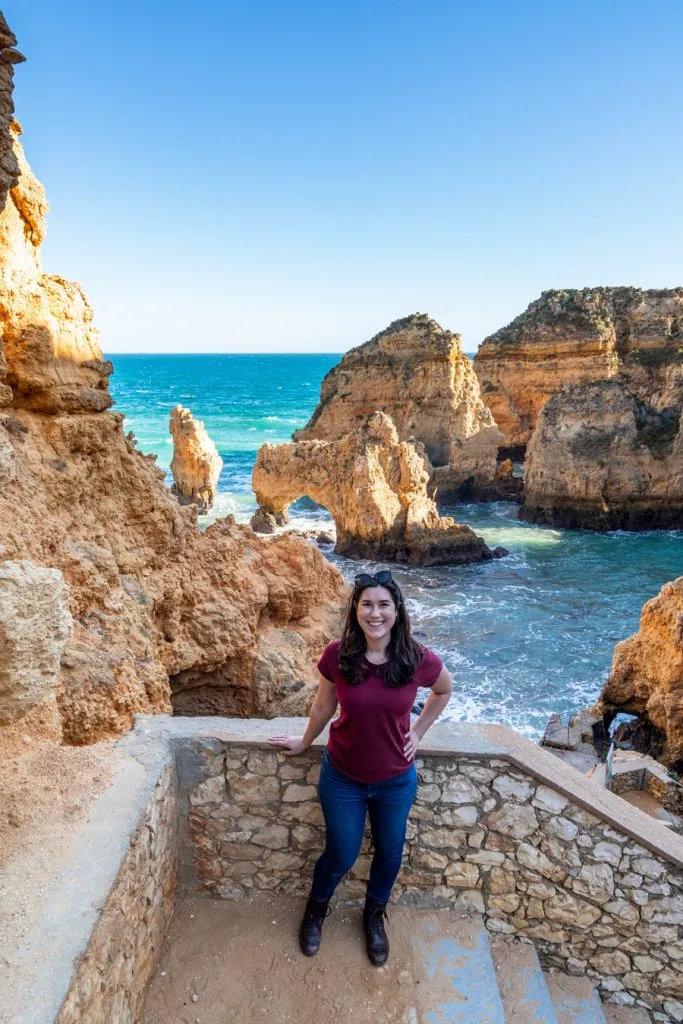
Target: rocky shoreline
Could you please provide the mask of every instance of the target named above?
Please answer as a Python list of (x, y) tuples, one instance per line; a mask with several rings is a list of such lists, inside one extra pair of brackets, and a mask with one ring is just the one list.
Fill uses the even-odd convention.
[[(173, 412), (175, 494), (111, 408), (110, 364), (102, 355), (91, 309), (79, 285), (42, 272), (39, 249), (45, 235), (46, 196), (26, 163), (12, 111), (12, 68), (21, 58), (7, 25), (0, 25), (2, 107), (0, 197), (0, 326), (3, 334), (0, 362), (0, 520), (3, 526), (0, 598), (6, 618), (21, 624), (28, 601), (51, 611), (17, 629), (6, 646), (0, 695), (1, 739), (10, 744), (18, 728), (77, 745), (125, 732), (137, 712), (261, 715), (304, 712), (310, 699), (315, 656), (337, 629), (347, 589), (338, 571), (310, 544), (293, 534), (264, 537), (226, 517), (202, 533), (196, 519), (213, 501), (221, 460), (201, 424), (180, 406)], [(254, 472), (254, 490), (262, 507), (254, 525), (267, 533), (284, 521), (290, 503), (303, 494), (323, 503), (335, 518), (337, 554), (423, 566), (473, 563), (499, 555), (468, 527), (438, 514), (438, 501), (519, 499), (521, 516), (530, 521), (595, 530), (683, 527), (683, 289), (598, 288), (546, 292), (512, 323), (485, 340), (473, 363), (463, 354), (460, 337), (421, 312), (398, 320), (344, 356), (323, 380), (318, 407), (289, 445), (262, 447)], [(665, 714), (661, 710), (655, 668), (648, 699), (611, 678), (603, 695), (610, 707), (635, 706), (666, 734), (670, 758), (678, 748), (679, 666)], [(526, 456), (524, 477), (514, 474), (509, 453)], [(642, 645), (627, 643), (621, 662), (631, 664)], [(619, 679), (642, 677), (620, 667)]]

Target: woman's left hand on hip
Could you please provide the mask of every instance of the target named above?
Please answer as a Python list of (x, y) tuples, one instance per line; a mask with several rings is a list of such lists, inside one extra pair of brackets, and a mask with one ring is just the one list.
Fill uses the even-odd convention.
[(404, 746), (404, 754), (407, 760), (411, 761), (414, 759), (420, 740), (420, 738), (412, 728), (406, 735), (406, 742)]

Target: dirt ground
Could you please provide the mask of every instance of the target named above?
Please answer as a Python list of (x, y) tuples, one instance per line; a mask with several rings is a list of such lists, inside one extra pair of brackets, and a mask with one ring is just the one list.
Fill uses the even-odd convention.
[(374, 968), (366, 958), (360, 907), (336, 906), (326, 921), (321, 949), (316, 957), (306, 958), (300, 953), (296, 937), (304, 901), (259, 895), (249, 900), (225, 901), (191, 898), (178, 903), (160, 963), (149, 985), (141, 1024), (259, 1024), (322, 1024), (330, 1022), (418, 1024), (438, 999), (453, 1000), (453, 991), (445, 973), (428, 971), (426, 961), (414, 939), (417, 916), (421, 934), (435, 926), (440, 936), (455, 930), (460, 941), (465, 941), (470, 922), (455, 917), (452, 912), (390, 909), (387, 929), (391, 944), (391, 956), (385, 968)]

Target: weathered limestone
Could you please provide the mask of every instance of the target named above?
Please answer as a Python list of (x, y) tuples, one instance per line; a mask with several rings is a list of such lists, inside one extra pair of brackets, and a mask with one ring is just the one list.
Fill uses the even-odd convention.
[(660, 411), (672, 404), (671, 389), (677, 390), (683, 358), (680, 351), (683, 338), (683, 288), (648, 290), (625, 287), (546, 291), (510, 324), (484, 340), (474, 362), (483, 397), (503, 435), (505, 447), (522, 449), (528, 444), (540, 412), (550, 397), (569, 384), (582, 385), (611, 379), (620, 373), (630, 390), (640, 401), (655, 404)]
[(178, 496), (181, 504), (195, 504), (201, 512), (207, 512), (213, 503), (220, 474), (223, 464), (214, 444), (207, 432), (202, 421), (195, 420), (190, 410), (178, 405), (170, 412), (170, 430), (174, 443), (173, 457), (170, 466), (174, 481), (172, 489)]
[(400, 441), (415, 440), (423, 442), (430, 464), (431, 483), (442, 495), (462, 488), (490, 490), (494, 480), (497, 452), (501, 437), (492, 416), (482, 401), (478, 382), (470, 361), (461, 351), (460, 336), (444, 329), (425, 314), (415, 314), (395, 322), (364, 344), (347, 352), (339, 363), (326, 376), (321, 387), (320, 401), (307, 426), (294, 434), (293, 441), (338, 441), (356, 429), (376, 411), (382, 411), (393, 421)]
[[(103, 361), (90, 308), (78, 285), (41, 273), (39, 246), (44, 236), (47, 205), (42, 187), (33, 177), (20, 149), (16, 123), (11, 132), (19, 175), (0, 214), (0, 405), (9, 406), (0, 417), (0, 528), (4, 559), (26, 560), (62, 573), (68, 587), (73, 624), (61, 658), (55, 691), (64, 742), (82, 744), (113, 736), (128, 730), (136, 713), (168, 711), (271, 715), (284, 710), (304, 712), (312, 696), (315, 660), (325, 643), (338, 633), (341, 607), (348, 590), (339, 573), (305, 540), (291, 536), (265, 541), (227, 517), (202, 533), (197, 526), (197, 507), (182, 507), (165, 486), (164, 475), (123, 431), (123, 415), (106, 411), (112, 400), (106, 383), (112, 366)], [(0, 195), (3, 177), (2, 119), (8, 108), (0, 22)]]
[(304, 495), (324, 505), (334, 518), (337, 532), (336, 551), (353, 558), (370, 558), (418, 564), (456, 564), (479, 561), (493, 556), (484, 542), (468, 527), (456, 524), (452, 519), (440, 517), (433, 501), (428, 495), (429, 465), (422, 447), (400, 440), (395, 427), (386, 413), (373, 413), (366, 424), (337, 441), (300, 441), (282, 445), (263, 445), (259, 451), (252, 478), (252, 485), (261, 508), (275, 516), (282, 514), (293, 501)]
[(622, 375), (615, 379), (569, 386), (549, 400), (540, 413), (528, 448), (524, 499), (519, 516), (533, 522), (598, 530), (676, 528), (683, 526), (683, 431), (680, 424), (683, 405), (683, 377), (677, 402), (661, 411), (641, 401), (627, 386)]
[(9, 191), (16, 185), (19, 174), (19, 168), (14, 150), (10, 127), (14, 111), (13, 94), (13, 73), (14, 65), (25, 60), (22, 54), (15, 49), (17, 39), (8, 26), (3, 14), (0, 11), (0, 212), (4, 207)]
[(0, 562), (0, 726), (8, 725), (21, 718), (40, 703), (55, 687), (59, 679), (60, 661), (72, 623), (67, 604), (67, 588), (61, 572), (36, 565), (28, 561)]
[(615, 708), (642, 714), (665, 736), (665, 746), (660, 759), (674, 764), (683, 760), (683, 576), (663, 586), (659, 594), (643, 606), (638, 633), (618, 644), (615, 648), (611, 672), (601, 694), (601, 705), (606, 711)]
[(106, 384), (112, 369), (111, 363), (103, 360), (91, 308), (79, 285), (56, 275), (43, 275), (40, 260), (40, 246), (46, 234), (45, 215), (48, 208), (43, 187), (34, 178), (24, 156), (19, 139), (21, 127), (13, 121), (10, 129), (20, 174), (0, 215), (0, 253), (3, 273), (0, 277), (0, 334), (4, 355), (0, 370), (3, 386), (4, 405), (53, 413), (86, 413), (106, 409), (113, 403)]

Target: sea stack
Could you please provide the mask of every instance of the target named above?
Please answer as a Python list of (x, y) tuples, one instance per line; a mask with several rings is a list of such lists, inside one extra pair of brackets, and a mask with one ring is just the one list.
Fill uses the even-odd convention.
[(400, 440), (395, 426), (386, 414), (377, 412), (363, 425), (336, 441), (311, 440), (279, 445), (262, 445), (251, 480), (260, 508), (273, 515), (282, 514), (293, 501), (304, 495), (324, 505), (334, 518), (337, 532), (336, 552), (351, 558), (373, 559), (425, 565), (470, 563), (492, 558), (493, 554), (486, 545), (470, 528), (441, 517), (428, 493), (430, 466), (422, 445)]
[(172, 489), (182, 504), (195, 504), (201, 513), (206, 513), (213, 504), (218, 481), (223, 464), (214, 443), (209, 436), (202, 421), (195, 420), (190, 410), (178, 405), (171, 411), (169, 427), (175, 444), (171, 466), (174, 482)]
[(485, 339), (473, 361), (484, 399), (504, 437), (505, 454), (522, 457), (544, 405), (566, 385), (589, 384), (621, 376), (636, 397), (661, 409), (675, 402), (671, 394), (683, 364), (683, 288), (646, 290), (630, 287), (602, 287), (546, 291), (512, 322)]
[(437, 489), (440, 496), (466, 488), (473, 491), (490, 489), (495, 475), (497, 454), (502, 437), (489, 410), (483, 402), (471, 361), (462, 353), (460, 336), (445, 329), (427, 315), (416, 313), (394, 322), (367, 342), (347, 352), (322, 381), (319, 403), (306, 427), (292, 435), (294, 441), (338, 441), (360, 426), (376, 411), (383, 411), (393, 421), (399, 441), (414, 440), (423, 443), (430, 464), (430, 486)]

